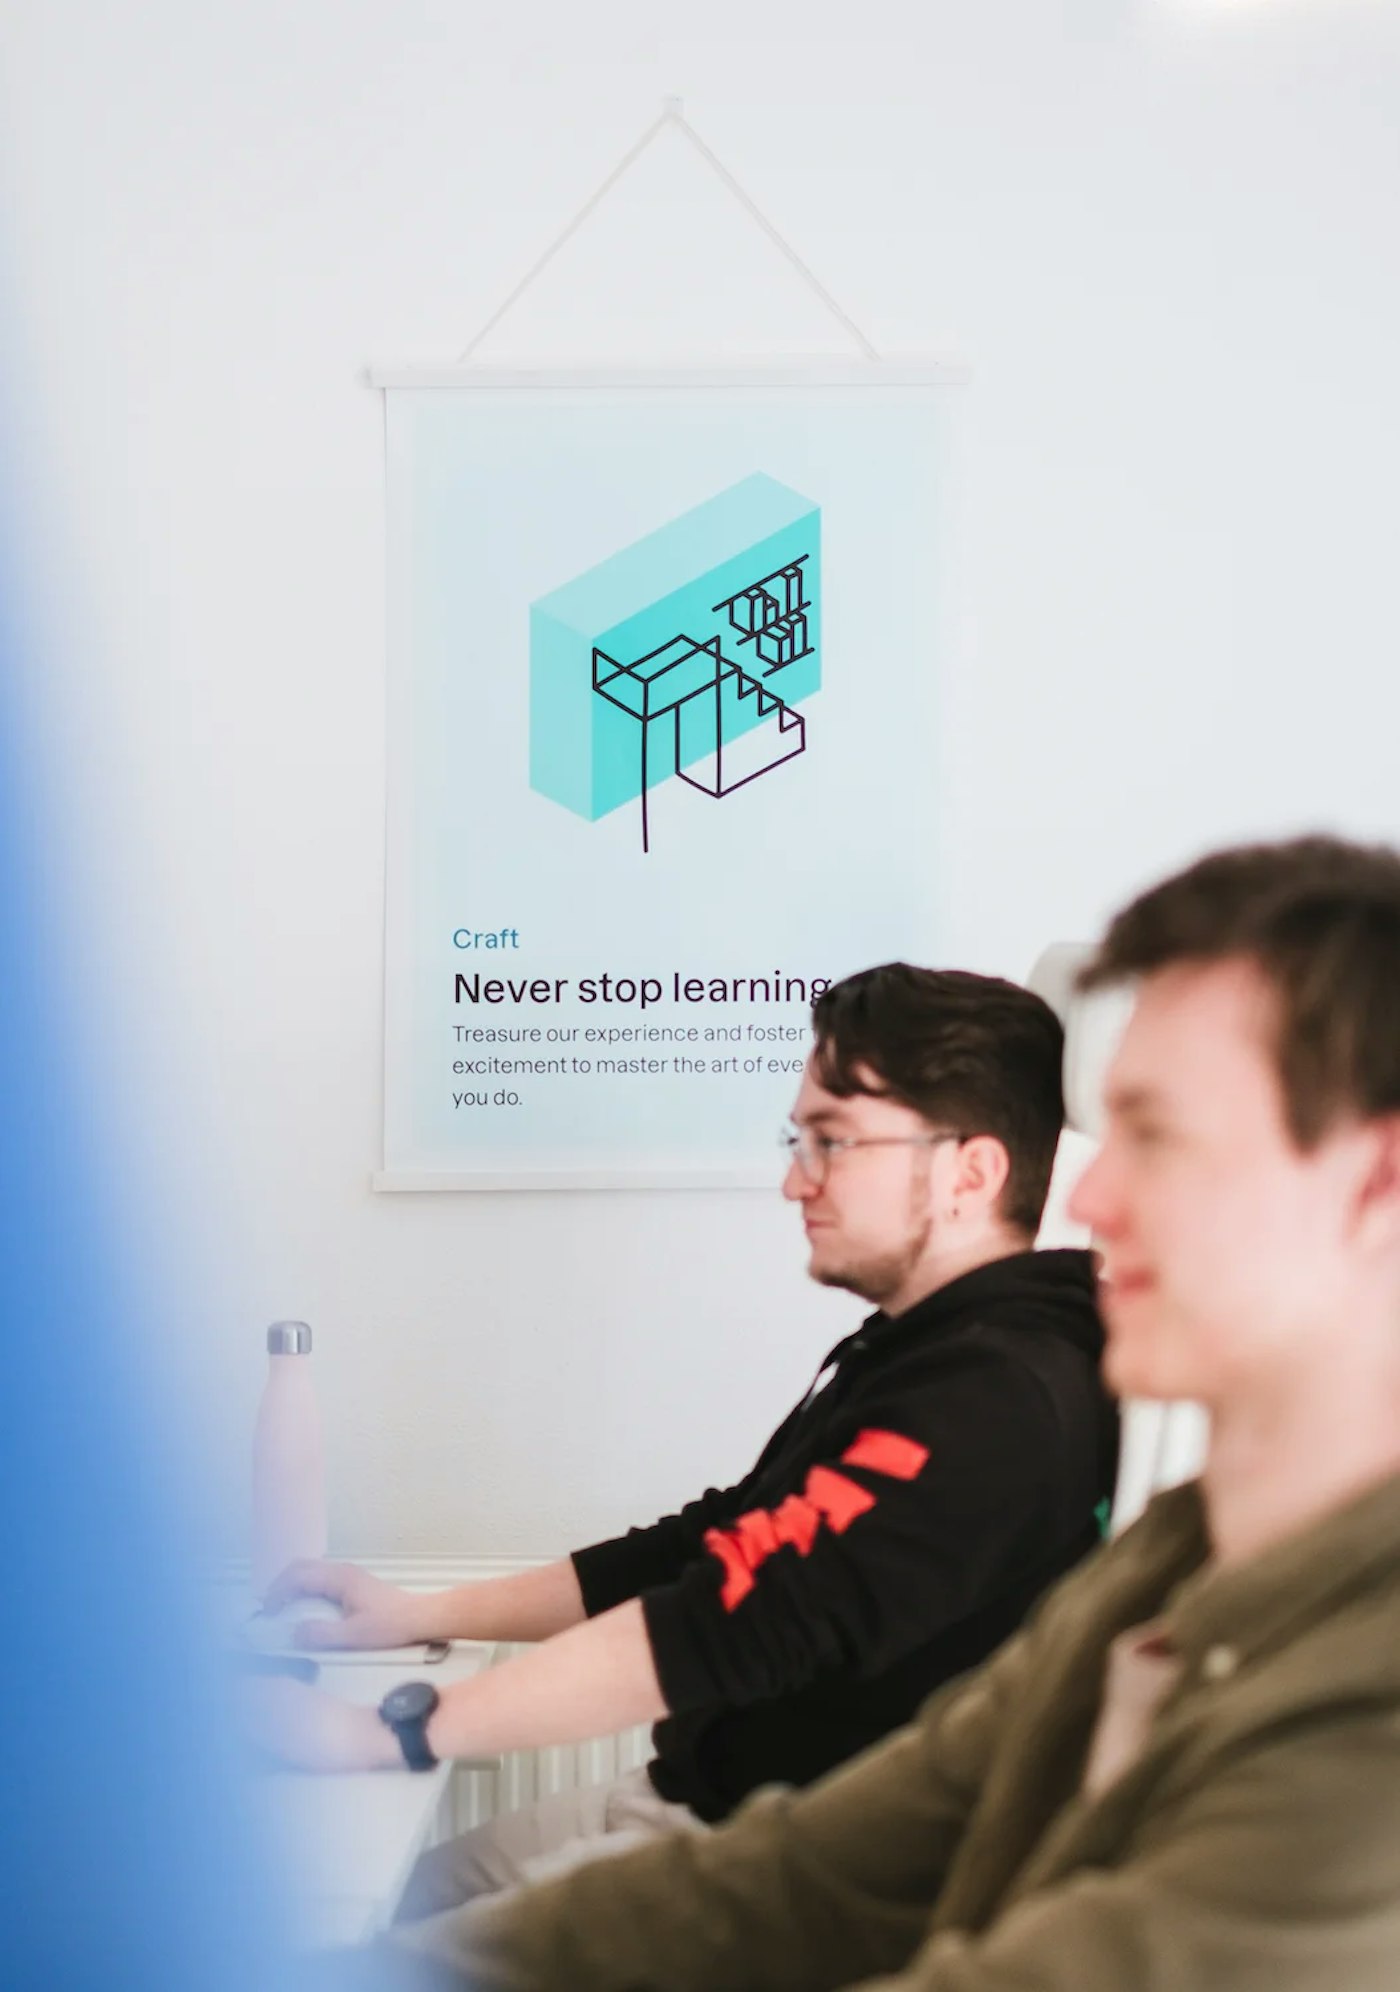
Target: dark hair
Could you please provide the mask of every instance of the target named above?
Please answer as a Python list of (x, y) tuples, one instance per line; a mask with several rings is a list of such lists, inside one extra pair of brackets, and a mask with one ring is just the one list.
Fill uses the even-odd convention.
[(1400, 854), (1386, 846), (1365, 846), (1318, 834), (1286, 842), (1244, 846), (1212, 854), (1138, 897), (1112, 921), (1098, 954), (1079, 979), (1086, 990), (1173, 967), (1243, 958), (1257, 965), (1272, 991), (1276, 1008), (1274, 1051), (1289, 1128), (1298, 1147), (1309, 1150), (1344, 1116), (1367, 1118), (1400, 1110)]
[(822, 1086), (839, 1097), (866, 1094), (892, 1098), (913, 1109), (931, 1125), (996, 1137), (1006, 1149), (1011, 1169), (999, 1205), (1005, 1223), (1033, 1238), (1041, 1220), (1063, 1118), (1061, 1079), (1063, 1032), (1055, 1012), (1039, 997), (1009, 981), (961, 971), (918, 968), (899, 961), (859, 972), (833, 985), (813, 1002), (814, 1071)]

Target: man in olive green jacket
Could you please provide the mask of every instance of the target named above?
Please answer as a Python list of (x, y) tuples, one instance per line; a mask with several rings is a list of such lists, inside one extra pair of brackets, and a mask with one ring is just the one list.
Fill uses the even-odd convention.
[(726, 1829), (671, 1839), (542, 1887), (398, 1932), (378, 1956), (415, 1979), (497, 1992), (1303, 1992), (1395, 1992), (1400, 1969), (1400, 857), (1312, 838), (1216, 855), (1144, 896), (1114, 921), (1090, 980), (1140, 979), (1139, 1000), (1108, 1081), (1106, 1141), (1074, 1195), (1105, 1252), (1108, 1381), (1125, 1395), (1202, 1399), (1213, 1421), (1203, 1481), (1158, 1498), (1140, 1523), (1053, 1592), (1028, 1626), (983, 1667), (936, 1695), (912, 1726), (804, 1794), (763, 1793)]

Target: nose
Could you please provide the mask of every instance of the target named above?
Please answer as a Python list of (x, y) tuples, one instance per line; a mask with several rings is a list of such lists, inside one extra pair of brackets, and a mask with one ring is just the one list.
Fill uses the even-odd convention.
[(816, 1194), (817, 1188), (802, 1169), (794, 1155), (790, 1160), (781, 1186), (783, 1198), (790, 1201), (804, 1201)]

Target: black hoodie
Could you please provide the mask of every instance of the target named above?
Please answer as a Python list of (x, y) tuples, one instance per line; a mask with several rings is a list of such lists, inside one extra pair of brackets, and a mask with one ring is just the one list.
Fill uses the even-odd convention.
[(983, 1659), (1018, 1626), (1037, 1596), (1099, 1540), (1096, 1507), (1113, 1492), (1118, 1418), (1098, 1376), (1103, 1339), (1087, 1252), (1018, 1253), (963, 1275), (893, 1320), (878, 1312), (829, 1354), (818, 1384), (773, 1434), (752, 1471), (733, 1489), (711, 1490), (673, 1516), (573, 1556), (589, 1616), (639, 1595), (668, 1716), (655, 1727), (651, 1779), (659, 1793), (717, 1822), (761, 1783), (806, 1784), (909, 1719), (932, 1689)]

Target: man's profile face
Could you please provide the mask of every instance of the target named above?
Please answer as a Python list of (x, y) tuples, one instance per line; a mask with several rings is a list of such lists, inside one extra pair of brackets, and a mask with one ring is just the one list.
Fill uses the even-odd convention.
[(918, 1113), (899, 1102), (867, 1094), (839, 1098), (819, 1083), (810, 1057), (792, 1114), (793, 1126), (810, 1137), (877, 1143), (817, 1154), (815, 1182), (794, 1158), (783, 1181), (783, 1196), (800, 1204), (809, 1248), (808, 1273), (820, 1283), (845, 1289), (879, 1305), (898, 1292), (921, 1259), (934, 1234), (939, 1186), (956, 1146), (929, 1146), (925, 1138), (933, 1131)]
[(1288, 1129), (1272, 1045), (1273, 997), (1261, 972), (1246, 960), (1173, 968), (1147, 978), (1107, 1078), (1104, 1145), (1071, 1194), (1070, 1214), (1091, 1227), (1105, 1259), (1106, 1378), (1119, 1394), (1218, 1403), (1289, 1366), (1316, 1361), (1321, 1339), (1333, 1333), (1356, 1264), (1347, 1244), (1347, 1211), (1356, 1173), (1356, 1134), (1330, 1137), (1309, 1155), (1298, 1150)]

